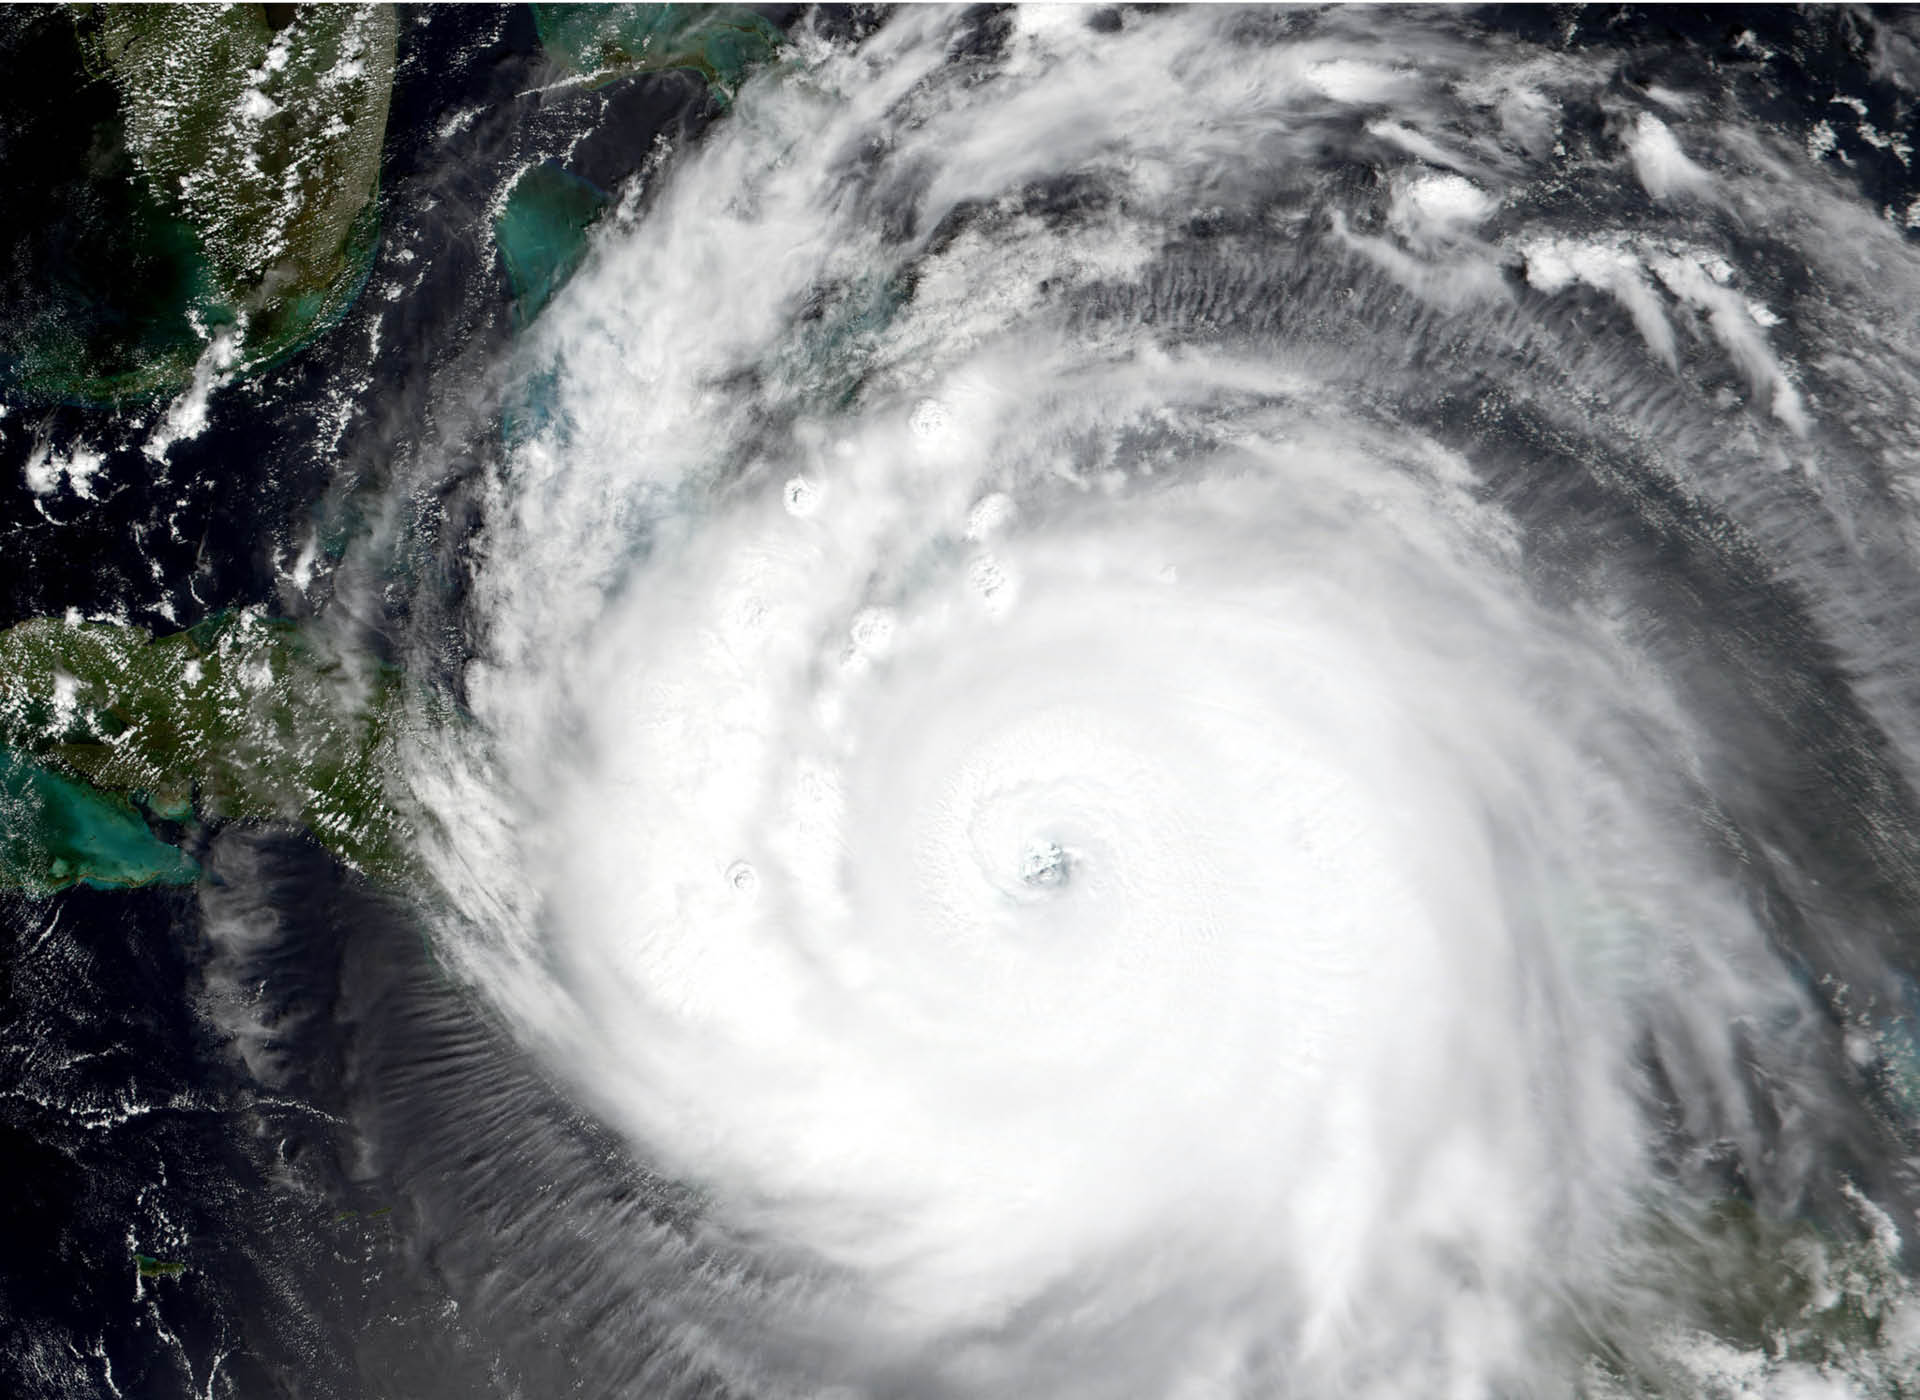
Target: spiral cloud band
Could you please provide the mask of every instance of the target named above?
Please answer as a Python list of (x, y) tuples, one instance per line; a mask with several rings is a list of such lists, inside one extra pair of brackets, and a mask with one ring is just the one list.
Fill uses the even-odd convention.
[[(1299, 1396), (1868, 1393), (1898, 1369), (1904, 1298), (1877, 1283), (1876, 1344), (1835, 1362), (1784, 1313), (1770, 1352), (1725, 1320), (1727, 1277), (1813, 1267), (1804, 1250), (1900, 1252), (1905, 1178), (1868, 1165), (1898, 1129), (1884, 1108), (1895, 983), (1875, 939), (1893, 895), (1908, 723), (1883, 628), (1912, 582), (1897, 509), (1860, 510), (1882, 450), (1864, 394), (1910, 387), (1911, 348), (1874, 308), (1916, 276), (1901, 233), (1696, 93), (1658, 101), (1591, 61), (1407, 17), (1182, 11), (1103, 19), (1045, 8), (1009, 19), (914, 10), (865, 37), (806, 37), (614, 224), (527, 344), (474, 591), (485, 653), (467, 679), (485, 755), (422, 754), (417, 786), (442, 818), (451, 956), (643, 1162), (700, 1195), (698, 1238), (647, 1286), (673, 1292), (674, 1354), (744, 1393)], [(1826, 650), (1766, 651), (1755, 601), (1780, 595)], [(1830, 309), (1800, 311), (1768, 271), (1782, 246), (1812, 263)], [(1858, 806), (1779, 820), (1808, 762)], [(1837, 709), (1796, 708), (1804, 668), (1835, 666), (1858, 682)], [(1803, 351), (1846, 315), (1862, 328), (1845, 365)], [(1707, 618), (1721, 595), (1745, 610), (1720, 635)], [(1725, 1231), (1730, 1200), (1771, 1225)]]

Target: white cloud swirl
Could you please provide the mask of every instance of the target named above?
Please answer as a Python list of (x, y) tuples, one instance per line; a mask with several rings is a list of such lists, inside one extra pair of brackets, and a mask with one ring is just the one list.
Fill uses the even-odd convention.
[[(1554, 604), (1530, 577), (1521, 527), (1478, 469), (1396, 404), (1416, 374), (1379, 349), (1286, 330), (1356, 301), (1402, 293), (1518, 337), (1520, 280), (1495, 211), (1527, 160), (1502, 123), (1543, 146), (1558, 109), (1532, 69), (1431, 33), (1393, 55), (1335, 25), (1298, 39), (1238, 34), (1234, 17), (1181, 14), (1104, 35), (1060, 13), (1026, 17), (980, 81), (948, 61), (953, 14), (902, 15), (860, 50), (813, 47), (761, 81), (556, 302), (529, 351), (542, 398), (499, 481), (476, 594), (488, 647), (468, 686), (489, 750), (464, 779), (422, 766), (450, 833), (447, 883), (469, 915), (468, 969), (648, 1160), (705, 1191), (717, 1234), (804, 1281), (753, 1304), (810, 1336), (795, 1374), (881, 1388), (887, 1375), (983, 1394), (1520, 1395), (1573, 1385), (1603, 1315), (1669, 1322), (1685, 1307), (1636, 1282), (1648, 1221), (1684, 1190), (1659, 1164), (1642, 1051), (1660, 1036), (1683, 1113), (1739, 1137), (1737, 1027), (1799, 1016), (1807, 996), (1764, 936), (1701, 820), (1703, 725), (1606, 606)], [(1210, 221), (1284, 234), (1317, 142), (1387, 111), (1414, 123), (1457, 100), (1486, 121), (1418, 140), (1454, 173), (1400, 178), (1384, 234), (1332, 220), (1324, 273), (1253, 332), (1225, 329), (1263, 283), (1258, 267), (1170, 284), (1170, 246)], [(1775, 453), (1795, 453), (1814, 422), (1761, 321), (1682, 253), (1647, 253), (1671, 303), (1615, 237), (1609, 262), (1544, 236), (1515, 242), (1543, 299), (1581, 280), (1624, 300), (1650, 353), (1631, 373), (1664, 384), (1693, 306), (1782, 425), (1752, 417)], [(1664, 192), (1713, 180), (1666, 124), (1642, 112), (1612, 177)], [(1412, 126), (1381, 150), (1408, 165)]]

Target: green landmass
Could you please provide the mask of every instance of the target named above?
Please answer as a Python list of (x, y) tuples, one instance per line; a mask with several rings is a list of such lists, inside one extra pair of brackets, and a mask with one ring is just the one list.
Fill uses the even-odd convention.
[[(1847, 1383), (1836, 1394), (1912, 1396), (1915, 1357), (1910, 1320), (1916, 1301), (1912, 1282), (1900, 1266), (1898, 1230), (1863, 1194), (1843, 1186), (1846, 1220), (1830, 1209), (1769, 1214), (1745, 1198), (1725, 1198), (1697, 1208), (1651, 1207), (1631, 1253), (1638, 1261), (1634, 1288), (1590, 1299), (1572, 1318), (1574, 1345), (1587, 1350), (1594, 1366), (1576, 1392), (1589, 1400), (1734, 1395), (1718, 1386), (1733, 1374), (1720, 1369), (1736, 1357), (1753, 1389), (1738, 1394), (1776, 1393), (1761, 1372), (1823, 1376)], [(1665, 1328), (1649, 1335), (1641, 1309), (1648, 1298), (1675, 1300)]]
[(185, 1272), (186, 1268), (184, 1263), (163, 1260), (141, 1253), (135, 1253), (135, 1258), (138, 1275), (143, 1279), (152, 1279), (177, 1277)]
[(81, 882), (115, 887), (193, 880), (194, 862), (161, 837), (171, 824), (254, 821), (300, 824), (349, 865), (394, 879), (403, 874), (402, 829), (382, 782), (401, 696), (399, 673), (390, 667), (354, 667), (321, 648), (298, 626), (250, 611), (223, 614), (185, 631), (154, 639), (130, 625), (37, 619), (0, 632), (0, 799), (7, 835), (0, 843), (0, 884), (42, 893)]
[[(179, 391), (219, 352), (222, 373), (255, 371), (283, 359), (342, 314), (363, 281), (376, 243), (378, 170), (396, 53), (393, 7), (85, 5), (0, 18), (0, 48), (47, 71), (76, 66), (95, 137), (91, 153), (42, 152), (60, 183), (52, 218), (33, 210), (14, 246), (13, 275), (26, 311), (0, 331), (0, 371), (31, 396), (96, 403)], [(348, 665), (295, 626), (248, 610), (157, 639), (124, 624), (34, 619), (0, 633), (0, 885), (42, 893), (81, 883), (114, 888), (193, 881), (199, 870), (182, 846), (203, 825), (234, 820), (300, 824), (348, 864), (382, 877), (404, 873), (404, 830), (381, 782), (402, 698), (397, 671)], [(557, 66), (596, 84), (647, 71), (693, 70), (725, 101), (752, 66), (776, 53), (781, 32), (755, 10), (738, 6), (536, 5), (538, 33)], [(580, 265), (609, 195), (579, 176), (547, 162), (521, 173), (493, 226), (522, 326), (531, 321)], [(76, 124), (48, 119), (49, 136)], [(36, 259), (60, 270), (40, 278)]]
[(199, 310), (208, 323), (240, 325), (239, 367), (258, 368), (283, 357), (343, 312), (366, 275), (377, 236), (376, 194), (397, 46), (397, 21), (393, 6), (88, 6), (80, 22), (89, 67), (112, 82), (120, 97), (128, 148), (143, 176), (171, 199), (201, 240), (218, 300)]
[[(105, 403), (179, 392), (201, 372), (250, 373), (278, 364), (335, 322), (351, 304), (371, 268), (378, 235), (377, 186), (397, 44), (397, 21), (392, 6), (71, 5), (66, 50), (48, 30), (60, 13), (42, 8), (6, 23), (8, 56), (72, 62), (75, 96), (64, 124), (91, 127), (92, 145), (62, 156), (70, 170), (39, 172), (51, 237), (31, 230), (15, 239), (13, 258), (29, 291), (0, 359), (15, 392), (40, 400)], [(6, 169), (18, 178), (15, 164), (32, 158), (9, 149)]]
[(771, 57), (783, 40), (779, 29), (751, 7), (732, 5), (618, 4), (536, 4), (532, 6), (539, 37), (549, 56), (568, 70), (600, 83), (637, 72), (683, 69), (698, 72), (724, 100), (734, 92), (750, 67)]
[[(722, 102), (729, 100), (750, 67), (771, 58), (782, 41), (780, 30), (756, 11), (742, 6), (539, 4), (532, 6), (541, 44), (558, 67), (598, 85), (637, 73), (686, 70), (700, 74)], [(591, 229), (611, 201), (605, 191), (553, 162), (543, 162), (520, 173), (494, 220), (494, 236), (513, 292), (516, 321), (524, 329), (585, 260)]]

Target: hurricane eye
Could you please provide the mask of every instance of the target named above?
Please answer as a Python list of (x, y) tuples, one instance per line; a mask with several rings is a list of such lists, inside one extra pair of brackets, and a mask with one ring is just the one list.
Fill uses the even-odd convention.
[(1021, 860), (1020, 877), (1023, 882), (1037, 889), (1054, 889), (1066, 884), (1070, 875), (1070, 861), (1067, 853), (1057, 842), (1048, 841), (1032, 844)]

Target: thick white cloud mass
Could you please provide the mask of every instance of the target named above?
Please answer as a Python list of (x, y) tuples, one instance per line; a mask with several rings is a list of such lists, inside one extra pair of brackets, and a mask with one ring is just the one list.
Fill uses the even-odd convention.
[[(647, 191), (529, 336), (473, 590), (485, 645), (465, 684), (479, 734), (420, 755), (415, 785), (443, 825), (429, 849), (451, 898), (446, 954), (641, 1159), (700, 1193), (695, 1232), (616, 1239), (671, 1346), (649, 1394), (724, 1376), (737, 1394), (1294, 1397), (1893, 1394), (1910, 1371), (1920, 1318), (1886, 1270), (1912, 1227), (1887, 1116), (1866, 1103), (1901, 1055), (1889, 951), (1911, 748), (1913, 249), (1799, 149), (1717, 106), (1637, 91), (1602, 56), (1558, 57), (1423, 16), (1168, 10), (1095, 25), (1084, 10), (1036, 7), (985, 43), (977, 16), (914, 9), (859, 44), (803, 39)], [(1773, 1311), (1725, 1300), (1791, 1277)]]

